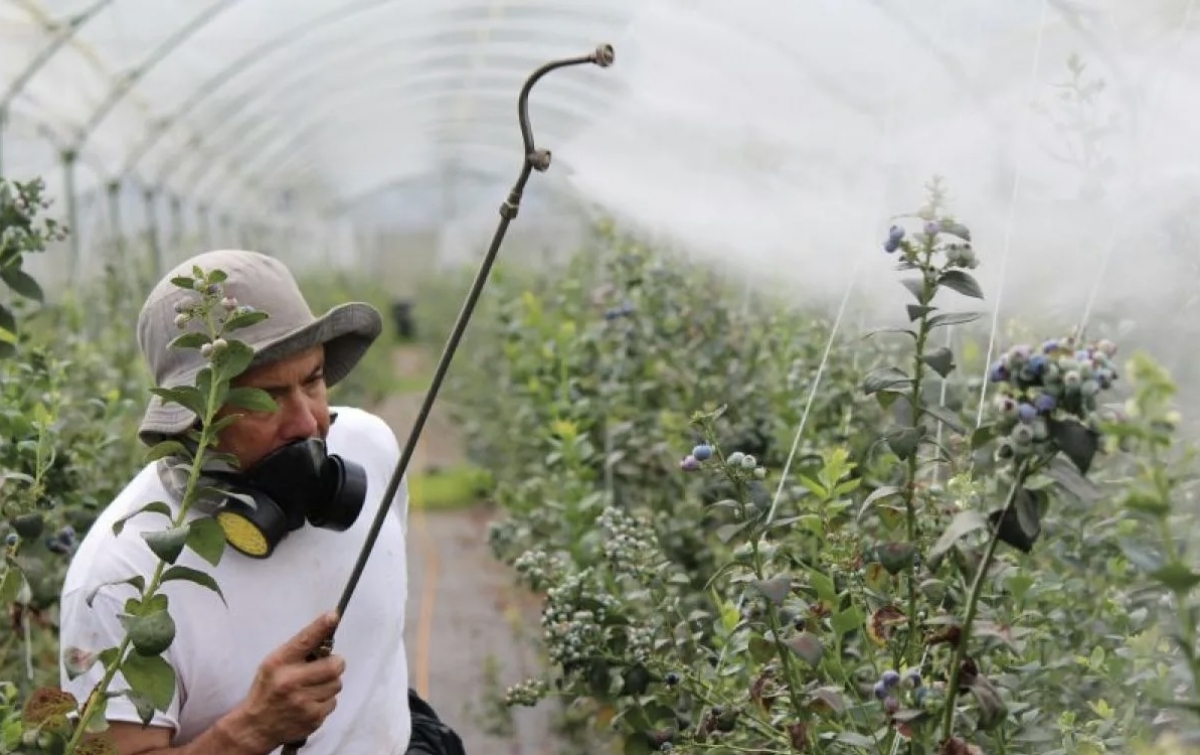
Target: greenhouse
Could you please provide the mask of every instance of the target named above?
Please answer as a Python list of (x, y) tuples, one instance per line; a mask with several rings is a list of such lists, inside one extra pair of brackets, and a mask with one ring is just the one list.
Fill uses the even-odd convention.
[(0, 754), (727, 755), (1200, 755), (1200, 544), (1193, 532), (1200, 437), (1200, 221), (1199, 1), (1193, 0), (820, 0), (797, 2), (497, 0), (0, 0), (0, 622)]

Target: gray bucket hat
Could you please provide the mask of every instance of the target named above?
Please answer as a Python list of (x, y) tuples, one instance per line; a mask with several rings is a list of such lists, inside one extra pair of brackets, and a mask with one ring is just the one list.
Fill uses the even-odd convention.
[[(236, 338), (251, 347), (255, 353), (251, 367), (269, 363), (321, 344), (325, 347), (325, 381), (331, 387), (344, 378), (357, 364), (382, 331), (382, 316), (369, 304), (353, 302), (334, 307), (320, 317), (314, 316), (291, 272), (277, 259), (257, 252), (241, 250), (217, 250), (199, 254), (179, 264), (156, 284), (143, 306), (137, 322), (137, 340), (156, 387), (175, 387), (191, 384), (206, 362), (195, 349), (169, 349), (168, 344), (182, 332), (175, 324), (176, 304), (195, 296), (171, 282), (172, 277), (191, 274), (195, 265), (208, 272), (219, 268), (228, 275), (223, 285), (227, 295), (268, 315), (267, 319), (233, 332)], [(152, 397), (138, 429), (139, 439), (148, 446), (184, 432), (194, 425), (197, 416), (178, 404), (165, 404), (157, 395)]]

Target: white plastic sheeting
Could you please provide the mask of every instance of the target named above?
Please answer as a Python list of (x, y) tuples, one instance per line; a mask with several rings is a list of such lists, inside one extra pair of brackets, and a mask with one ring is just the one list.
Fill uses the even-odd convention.
[[(524, 0), (0, 0), (0, 93), (9, 88), (72, 18), (93, 12), (10, 100), (0, 159), (8, 176), (45, 175), (57, 197), (66, 194), (60, 152), (78, 144), (80, 215), (102, 229), (114, 222), (105, 195), (88, 192), (121, 178), (121, 223), (140, 229), (153, 217), (166, 229), (177, 199), (184, 234), (226, 216), (235, 234), (252, 234), (255, 221), (276, 247), (307, 242), (310, 256), (367, 264), (344, 245), (377, 227), (440, 227), (462, 219), (456, 249), (484, 248), (500, 202), (521, 164), (515, 104), (521, 81), (540, 64), (609, 42), (616, 48), (616, 65), (555, 71), (535, 88), (530, 110), (538, 143), (555, 153), (550, 172), (532, 178), (518, 225), (536, 224), (564, 206), (594, 207), (670, 240), (778, 278), (785, 272), (833, 300), (861, 275), (862, 250), (875, 250), (891, 214), (917, 206), (930, 175), (945, 175), (955, 208), (976, 225), (990, 261), (979, 274), (1008, 301), (1043, 295), (1036, 282), (1014, 288), (1009, 271), (1047, 261), (1093, 266), (1102, 249), (1105, 269), (1054, 300), (1081, 309), (1100, 279), (1147, 263), (1111, 249), (1192, 201), (1197, 155), (1200, 0), (741, 0)], [(1106, 84), (1081, 110), (1061, 97), (1072, 54), (1087, 65), (1083, 78)], [(1111, 125), (1085, 167), (1065, 158), (1082, 155), (1079, 134)], [(1166, 251), (1152, 256), (1162, 283), (1179, 283), (1179, 267)], [(218, 222), (204, 239), (228, 243)], [(142, 206), (148, 188), (153, 214)]]

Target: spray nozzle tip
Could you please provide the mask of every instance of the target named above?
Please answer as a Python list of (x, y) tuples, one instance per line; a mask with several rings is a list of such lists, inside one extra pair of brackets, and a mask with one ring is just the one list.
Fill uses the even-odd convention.
[(596, 49), (592, 56), (592, 60), (601, 67), (609, 67), (614, 61), (615, 56), (614, 49), (611, 44), (601, 44)]

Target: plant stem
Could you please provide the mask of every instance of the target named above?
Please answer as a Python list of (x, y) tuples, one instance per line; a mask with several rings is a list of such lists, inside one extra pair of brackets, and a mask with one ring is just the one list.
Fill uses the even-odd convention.
[[(113, 661), (106, 667), (104, 675), (90, 693), (80, 714), (79, 723), (74, 729), (64, 751), (64, 755), (73, 755), (97, 710), (101, 699), (106, 696), (108, 688), (122, 663), (130, 644), (130, 638), (127, 632), (116, 650)], [(205, 451), (212, 439), (210, 430), (220, 383), (215, 377), (210, 382), (209, 394), (207, 398), (207, 415), (202, 423), (201, 435), (195, 457), (190, 467), (188, 479), (178, 513), (171, 521), (171, 530), (181, 526), (193, 502)], [(149, 581), (140, 596), (143, 601), (157, 591), (167, 562), (160, 558)]]
[[(767, 605), (767, 616), (776, 649), (783, 667), (787, 683), (790, 702), (796, 715), (800, 715), (803, 709), (798, 692), (799, 682), (792, 661), (791, 652), (783, 643), (781, 636), (781, 627), (776, 606), (768, 598)], [(751, 542), (753, 560), (756, 577), (760, 580), (765, 579), (757, 538), (753, 538)]]
[[(915, 348), (913, 382), (911, 387), (910, 404), (913, 427), (918, 427), (921, 419), (921, 395), (925, 365), (923, 357), (929, 332), (927, 311), (920, 315)], [(904, 492), (907, 537), (909, 543), (915, 546), (917, 541), (915, 499), (917, 480), (919, 472), (919, 441), (907, 461), (907, 482)], [(914, 641), (916, 620), (918, 613), (915, 564), (909, 564), (907, 576), (908, 598), (909, 603), (908, 618), (910, 630), (905, 637), (903, 653), (906, 662), (911, 664), (913, 660), (910, 656), (915, 647)], [(931, 280), (932, 272), (930, 268), (934, 245), (932, 238), (925, 245), (923, 259), (920, 264), (922, 275), (922, 288), (921, 305), (926, 306), (936, 293), (936, 282)]]
[(948, 740), (952, 733), (953, 719), (962, 665), (966, 656), (972, 625), (976, 615), (984, 581), (999, 542), (1000, 524), (1016, 500), (1019, 491), (1028, 473), (1028, 459), (1022, 459), (1014, 474), (1014, 479), (998, 521), (992, 532), (982, 559), (974, 578), (968, 598), (965, 617), (960, 632), (952, 662), (949, 680), (947, 684), (947, 696), (944, 710), (942, 740)]
[[(1178, 643), (1188, 661), (1188, 666), (1192, 677), (1193, 693), (1200, 695), (1200, 659), (1197, 659), (1195, 651), (1196, 637), (1196, 626), (1192, 614), (1187, 605), (1187, 596), (1190, 589), (1172, 590), (1176, 606), (1176, 614), (1179, 624), (1179, 632)], [(1179, 561), (1180, 557), (1176, 549), (1172, 530), (1165, 516), (1159, 519), (1159, 529), (1164, 551), (1167, 555), (1169, 561)]]

